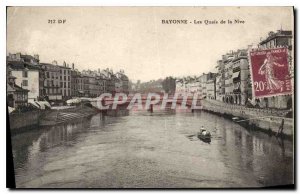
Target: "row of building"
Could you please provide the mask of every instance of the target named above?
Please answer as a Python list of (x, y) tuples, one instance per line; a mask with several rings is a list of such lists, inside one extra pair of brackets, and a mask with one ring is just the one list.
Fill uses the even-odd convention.
[[(251, 44), (247, 49), (240, 49), (235, 51), (231, 51), (223, 55), (220, 60), (217, 61), (216, 70), (217, 73), (207, 73), (200, 76), (180, 78), (176, 80), (176, 92), (197, 92), (209, 99), (213, 99), (227, 103), (234, 104), (245, 105), (250, 102), (263, 108), (277, 108), (284, 109), (292, 107), (292, 95), (287, 95), (265, 98), (253, 99), (252, 92), (252, 86), (249, 65), (248, 50), (253, 48)], [(290, 57), (292, 54), (292, 31), (279, 30), (276, 32), (270, 32), (266, 38), (261, 40), (257, 47), (261, 49), (266, 49), (280, 47), (288, 47)], [(293, 65), (290, 60), (290, 74), (293, 74)]]
[(210, 99), (215, 99), (216, 95), (216, 86), (215, 82), (216, 82), (217, 73), (213, 73), (209, 72), (210, 73), (203, 73), (202, 75), (193, 77), (189, 76), (176, 79), (176, 92), (179, 93), (195, 93), (195, 92), (207, 97)]
[(89, 70), (78, 71), (73, 63), (70, 67), (65, 61), (61, 66), (55, 60), (51, 63), (40, 63), (39, 56), (23, 55), (20, 52), (15, 54), (10, 54), (7, 57), (7, 94), (9, 106), (14, 107), (21, 104), (25, 104), (29, 101), (40, 100), (45, 100), (51, 102), (60, 103), (65, 101), (74, 97), (97, 97), (104, 93), (109, 93), (113, 94), (117, 92), (121, 92), (128, 93), (128, 84), (129, 80), (122, 69), (115, 73), (110, 69), (98, 70), (93, 71)]

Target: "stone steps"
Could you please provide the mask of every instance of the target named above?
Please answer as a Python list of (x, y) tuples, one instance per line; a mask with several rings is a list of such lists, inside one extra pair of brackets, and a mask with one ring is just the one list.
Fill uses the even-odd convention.
[(91, 115), (91, 113), (59, 113), (56, 121), (58, 123), (60, 123), (72, 120), (86, 117)]
[(95, 110), (86, 108), (82, 109), (76, 110), (72, 110), (75, 112), (68, 111), (64, 112), (65, 111), (54, 111), (50, 113), (43, 117), (42, 122), (41, 120), (40, 125), (54, 125), (63, 123), (69, 121), (86, 117), (90, 116), (96, 113)]

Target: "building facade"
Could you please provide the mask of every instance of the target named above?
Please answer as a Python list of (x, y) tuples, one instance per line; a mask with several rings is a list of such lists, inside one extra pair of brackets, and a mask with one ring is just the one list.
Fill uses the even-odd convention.
[(207, 96), (207, 98), (215, 100), (216, 98), (216, 85), (215, 83), (216, 79), (214, 78), (209, 80), (208, 80), (206, 84)]
[(62, 66), (59, 66), (60, 70), (60, 89), (61, 87), (62, 96), (63, 100), (66, 100), (71, 98), (71, 70), (66, 63), (65, 61)]
[(31, 101), (38, 100), (40, 95), (40, 90), (39, 83), (40, 85), (39, 76), (39, 67), (35, 65), (33, 65), (23, 61), (7, 61), (7, 68), (10, 68), (11, 75), (15, 77), (15, 83), (22, 88), (28, 90), (28, 100)]
[[(15, 54), (9, 54), (7, 57), (7, 66), (10, 70), (11, 76), (15, 77), (16, 85), (25, 90), (28, 90), (28, 100), (45, 100), (53, 102), (56, 101), (62, 101), (62, 102), (74, 97), (97, 97), (106, 91), (113, 95), (117, 92), (129, 93), (129, 80), (123, 69), (114, 74), (111, 69), (93, 71), (89, 70), (80, 72), (75, 67), (73, 62), (71, 69), (65, 61), (62, 65), (58, 65), (57, 61), (53, 61), (52, 63), (40, 63), (39, 56), (23, 55), (20, 52)], [(12, 93), (13, 88), (10, 88)]]
[(12, 76), (10, 69), (7, 72), (7, 104), (8, 106), (13, 108), (17, 108), (20, 106), (26, 106), (28, 103), (28, 94), (29, 90), (25, 89), (24, 89), (16, 84), (15, 81), (16, 77)]
[[(217, 68), (218, 72), (216, 79), (216, 99), (222, 102), (242, 105), (246, 105), (250, 101), (252, 105), (254, 101), (259, 107), (264, 108), (288, 109), (292, 108), (292, 101), (293, 95), (287, 95), (272, 97), (265, 98), (253, 99), (252, 94), (252, 88), (251, 77), (249, 69), (249, 65), (248, 51), (253, 47), (249, 44), (248, 49), (241, 49), (234, 52), (232, 51), (222, 56), (222, 60), (218, 60), (216, 68)], [(287, 47), (289, 51), (289, 59), (290, 75), (292, 75), (294, 71), (292, 55), (293, 38), (292, 31), (279, 30), (276, 32), (270, 32), (266, 38), (260, 41), (257, 49), (268, 49), (280, 47)], [(292, 84), (294, 78), (291, 76)]]
[(233, 84), (233, 100), (235, 104), (245, 105), (247, 102), (249, 97), (252, 98), (252, 91), (250, 86), (249, 88), (250, 79), (250, 75), (248, 59), (248, 53), (246, 49), (242, 50), (239, 50), (236, 52), (232, 61), (232, 70), (233, 74), (232, 78)]
[(225, 97), (225, 63), (224, 65), (223, 60), (218, 60), (217, 62), (217, 66), (216, 66), (218, 73), (217, 72), (216, 83), (216, 99), (220, 101), (224, 101)]
[(54, 64), (46, 63), (40, 63), (41, 67), (44, 71), (44, 80), (43, 84), (44, 88), (44, 99), (51, 102), (58, 101), (62, 101), (62, 93), (60, 85), (61, 79), (60, 81), (61, 73), (60, 68), (54, 61)]
[(229, 103), (233, 103), (234, 100), (233, 95), (233, 78), (232, 80), (233, 74), (233, 65), (232, 61), (234, 56), (234, 52), (232, 51), (223, 56), (224, 67), (225, 91), (225, 99), (224, 97), (225, 102)]
[(115, 88), (116, 92), (120, 92), (128, 94), (129, 92), (129, 80), (127, 76), (125, 74), (123, 70), (120, 70), (120, 71), (116, 73), (116, 79), (117, 77), (115, 84)]

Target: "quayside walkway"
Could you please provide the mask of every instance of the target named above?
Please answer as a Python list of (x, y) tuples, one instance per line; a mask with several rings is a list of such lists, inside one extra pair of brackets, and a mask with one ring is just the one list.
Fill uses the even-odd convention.
[(279, 127), (283, 119), (284, 121), (284, 127), (283, 134), (288, 135), (292, 135), (294, 128), (294, 122), (293, 118), (286, 118), (287, 113), (292, 110), (283, 110), (269, 109), (249, 108), (239, 105), (228, 104), (218, 101), (214, 100), (210, 100), (204, 99), (206, 100), (202, 100), (202, 109), (219, 114), (224, 114), (231, 115), (234, 117), (239, 117), (246, 121), (251, 125), (252, 124), (258, 127), (263, 129), (270, 130), (275, 133), (277, 133)]

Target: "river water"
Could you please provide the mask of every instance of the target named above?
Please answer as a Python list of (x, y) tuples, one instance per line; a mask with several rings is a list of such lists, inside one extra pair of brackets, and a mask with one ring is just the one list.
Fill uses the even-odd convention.
[[(140, 111), (130, 112), (128, 116), (116, 117), (104, 117), (99, 114), (89, 118), (56, 126), (33, 129), (13, 136), (12, 138), (16, 183), (17, 187), (77, 188), (172, 188), (241, 187), (259, 187), (289, 184), (293, 184), (293, 143), (289, 140), (280, 140), (257, 131), (247, 130), (234, 122), (206, 112), (200, 112), (165, 110), (154, 110), (154, 112)], [(195, 135), (203, 124), (212, 133), (212, 139), (210, 143), (206, 143), (198, 139)]]

